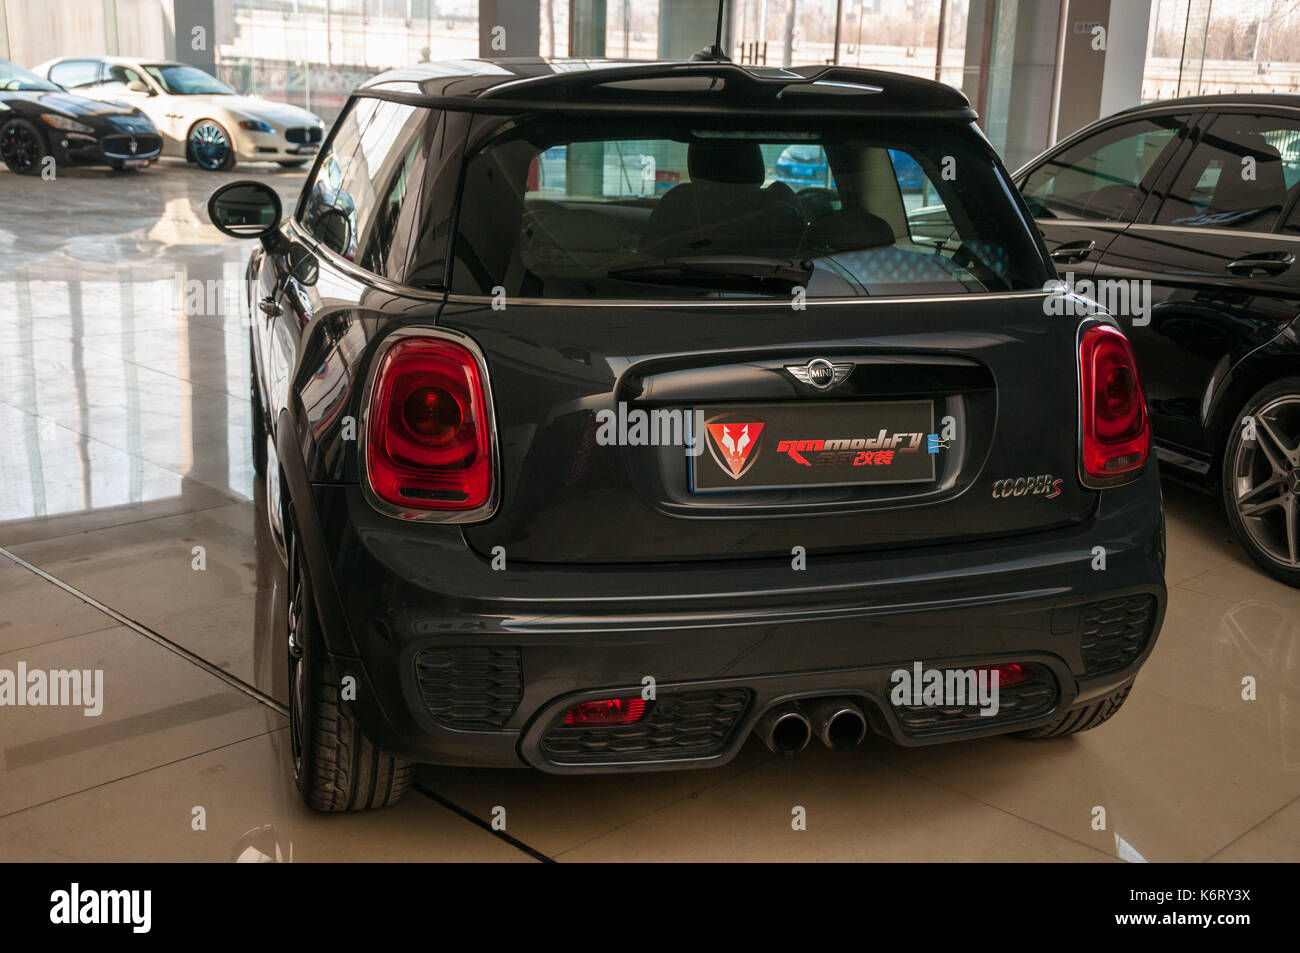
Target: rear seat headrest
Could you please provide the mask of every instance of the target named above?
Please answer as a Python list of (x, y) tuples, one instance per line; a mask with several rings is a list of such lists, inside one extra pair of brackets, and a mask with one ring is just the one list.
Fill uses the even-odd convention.
[(758, 143), (729, 140), (716, 141), (695, 141), (688, 146), (688, 169), (692, 182), (701, 181), (719, 183), (761, 185), (766, 176), (766, 166)]

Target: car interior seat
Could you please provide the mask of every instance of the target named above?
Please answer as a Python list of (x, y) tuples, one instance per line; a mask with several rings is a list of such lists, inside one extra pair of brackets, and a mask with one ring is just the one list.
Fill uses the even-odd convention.
[(661, 198), (650, 215), (640, 246), (640, 252), (658, 257), (698, 255), (754, 255), (786, 257), (796, 254), (806, 225), (792, 190), (782, 182), (765, 188), (766, 166), (758, 143), (724, 140), (692, 142), (688, 148), (688, 169), (691, 181), (674, 186)]

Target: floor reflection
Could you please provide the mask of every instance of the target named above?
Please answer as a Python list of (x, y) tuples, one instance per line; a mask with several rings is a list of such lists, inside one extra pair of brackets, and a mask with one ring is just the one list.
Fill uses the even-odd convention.
[[(6, 269), (0, 276), (0, 311), (11, 318), (0, 332), (0, 424), (19, 438), (0, 459), (0, 546), (11, 540), (7, 529), (27, 538), (31, 528), (11, 524), (72, 513), (133, 506), (182, 495), (187, 479), (236, 499), (251, 499), (247, 331), (238, 304), (249, 244), (225, 239), (205, 223), (208, 192), (236, 175), (205, 176), (173, 163), (134, 176), (105, 178), (89, 170), (71, 170), (50, 183), (0, 174), (0, 199), (7, 211), (0, 241), (8, 246)], [(264, 172), (289, 200), (298, 189), (302, 175)], [(70, 207), (71, 214), (50, 216), (55, 206)]]
[(1300, 771), (1300, 628), (1295, 614), (1271, 602), (1249, 600), (1234, 605), (1225, 612), (1218, 626), (1212, 662), (1226, 673), (1238, 672), (1234, 683), (1229, 683), (1243, 704), (1262, 707), (1268, 731), (1267, 744), (1258, 749), (1262, 759), (1272, 767), (1291, 772)]

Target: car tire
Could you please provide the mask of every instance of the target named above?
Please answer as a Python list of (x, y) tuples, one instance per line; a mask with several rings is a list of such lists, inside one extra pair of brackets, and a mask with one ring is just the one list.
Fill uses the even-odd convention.
[(307, 164), (307, 160), (277, 160), (277, 164), (283, 168), (288, 169), (298, 169), (303, 167)]
[(251, 447), (254, 472), (260, 478), (265, 477), (268, 457), (267, 442), (269, 431), (266, 410), (262, 400), (258, 378), (258, 371), (252, 335), (250, 330), (249, 342), (250, 364), (250, 399), (252, 419), (251, 426)]
[[(1229, 525), (1251, 559), (1270, 576), (1293, 587), (1300, 587), (1300, 377), (1287, 377), (1271, 383), (1254, 394), (1230, 423), (1221, 463), (1220, 490)], [(1244, 418), (1254, 419), (1256, 440), (1247, 441)]]
[(20, 117), (14, 117), (0, 126), (0, 158), (11, 171), (17, 174), (32, 175), (40, 173), (45, 159), (49, 153), (45, 138), (35, 124)]
[(290, 713), (290, 746), (295, 784), (305, 804), (322, 812), (358, 811), (389, 806), (398, 802), (412, 784), (413, 764), (393, 757), (376, 746), (365, 736), (348, 702), (341, 697), (339, 674), (326, 650), (295, 522), (287, 526), (288, 570), (287, 604)]
[(192, 126), (187, 136), (187, 153), (199, 167), (207, 171), (228, 171), (236, 165), (236, 156), (233, 141), (224, 126), (215, 120), (209, 119), (201, 119)]
[(1094, 728), (1110, 719), (1122, 706), (1129, 694), (1133, 684), (1131, 681), (1115, 692), (1082, 706), (1070, 710), (1053, 722), (1041, 727), (1016, 733), (1017, 738), (1035, 740), (1053, 738), (1076, 734)]

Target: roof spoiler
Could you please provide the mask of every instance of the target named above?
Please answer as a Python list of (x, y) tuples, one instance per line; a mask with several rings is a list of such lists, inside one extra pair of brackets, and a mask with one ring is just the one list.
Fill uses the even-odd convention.
[[(849, 98), (877, 97), (887, 92), (897, 109), (899, 97), (924, 112), (970, 110), (969, 100), (958, 90), (931, 81), (900, 74), (889, 74), (850, 67), (817, 64), (791, 67), (746, 67), (721, 57), (682, 62), (623, 65), (523, 78), (492, 87), (481, 94), (480, 101), (505, 100), (516, 102), (551, 103), (559, 100), (590, 101), (604, 90), (616, 89), (622, 94), (641, 90), (662, 93), (672, 89), (678, 80), (678, 92), (686, 92), (688, 80), (713, 79), (709, 90), (716, 94), (725, 88), (749, 102), (767, 100), (774, 105), (791, 92), (818, 94), (838, 99), (847, 107)], [(709, 47), (696, 56), (720, 54), (716, 47)]]
[(969, 122), (978, 118), (965, 94), (949, 86), (904, 74), (822, 64), (781, 67), (740, 65), (725, 59), (698, 60), (691, 62), (619, 62), (579, 69), (558, 69), (552, 73), (514, 78), (468, 96), (422, 88), (420, 78), (379, 77), (363, 86), (357, 93), (421, 105), (496, 113), (555, 110), (592, 113), (660, 112), (666, 109), (678, 112), (725, 113), (734, 110), (752, 115), (788, 115), (793, 111), (851, 117), (877, 117), (920, 116)]

